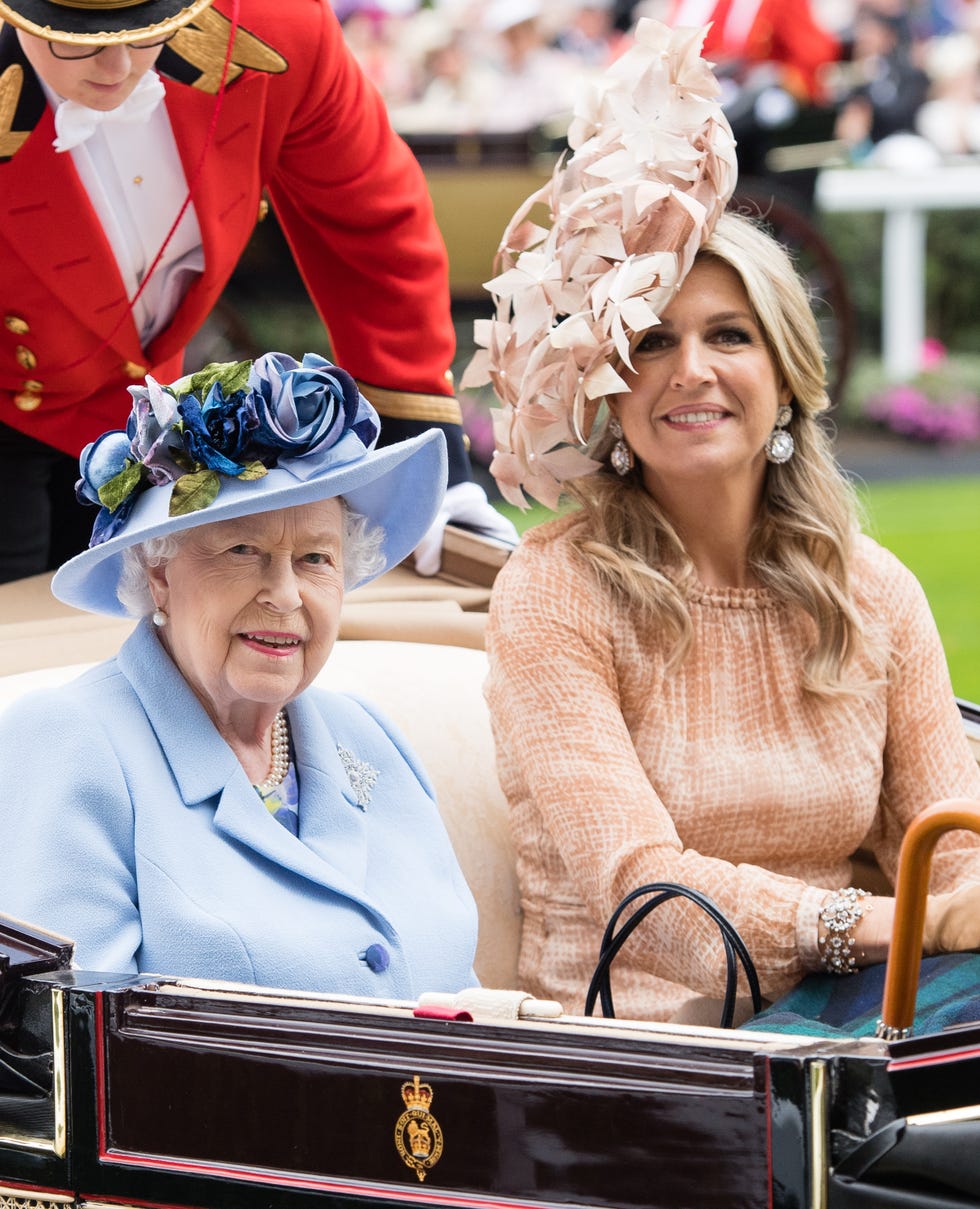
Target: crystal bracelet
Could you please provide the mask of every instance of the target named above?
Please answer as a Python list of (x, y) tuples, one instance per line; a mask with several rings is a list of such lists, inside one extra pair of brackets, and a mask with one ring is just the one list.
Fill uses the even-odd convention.
[(822, 907), (819, 918), (826, 931), (817, 937), (823, 967), (827, 972), (842, 975), (857, 973), (858, 967), (852, 952), (855, 942), (854, 929), (858, 921), (871, 910), (871, 904), (864, 905), (863, 900), (871, 897), (867, 891), (848, 887), (835, 892)]

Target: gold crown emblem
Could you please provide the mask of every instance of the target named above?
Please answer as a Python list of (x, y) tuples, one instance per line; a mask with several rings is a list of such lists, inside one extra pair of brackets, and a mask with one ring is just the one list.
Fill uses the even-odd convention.
[(429, 1084), (421, 1083), (418, 1075), (416, 1074), (413, 1082), (402, 1083), (401, 1094), (407, 1109), (420, 1109), (427, 1112), (433, 1098), (433, 1090)]
[(401, 1084), (401, 1094), (406, 1107), (395, 1126), (395, 1144), (399, 1154), (405, 1164), (416, 1172), (419, 1181), (424, 1181), (426, 1174), (439, 1160), (443, 1151), (443, 1136), (438, 1121), (429, 1111), (433, 1096), (433, 1089), (429, 1084), (421, 1082), (417, 1073), (412, 1080)]

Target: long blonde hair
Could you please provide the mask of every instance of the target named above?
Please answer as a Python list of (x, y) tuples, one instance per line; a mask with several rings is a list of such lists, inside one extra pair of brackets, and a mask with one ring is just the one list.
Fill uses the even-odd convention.
[[(826, 428), (817, 419), (829, 408), (823, 350), (806, 288), (784, 248), (750, 219), (729, 213), (723, 215), (698, 256), (727, 263), (741, 279), (778, 371), (791, 390), (793, 416), (788, 429), (795, 441), (795, 454), (787, 463), (767, 465), (763, 507), (749, 544), (749, 564), (755, 576), (779, 599), (797, 607), (813, 621), (813, 641), (804, 658), (804, 690), (825, 698), (856, 691), (857, 685), (845, 675), (854, 658), (875, 646), (866, 635), (852, 595), (849, 574), (854, 539), (859, 527), (855, 493), (837, 466)], [(569, 493), (580, 503), (585, 537), (580, 551), (602, 578), (633, 603), (659, 619), (676, 637), (671, 662), (676, 667), (691, 645), (691, 621), (684, 593), (684, 581), (694, 577), (694, 566), (668, 517), (644, 488), (639, 467), (621, 479), (608, 464), (613, 441), (606, 426), (591, 452), (604, 465), (597, 473), (568, 484)], [(670, 577), (658, 569), (667, 565), (675, 569)]]

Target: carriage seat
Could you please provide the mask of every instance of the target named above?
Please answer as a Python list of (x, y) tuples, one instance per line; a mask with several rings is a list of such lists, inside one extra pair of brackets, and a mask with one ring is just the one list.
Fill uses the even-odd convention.
[[(521, 923), (518, 888), (505, 799), (497, 781), (492, 736), (481, 687), (486, 673), (486, 654), (480, 649), (418, 642), (341, 640), (336, 645), (317, 682), (330, 689), (354, 692), (375, 703), (402, 730), (432, 779), (443, 818), (479, 910), (479, 936), (475, 970), (484, 987), (515, 988)], [(22, 693), (68, 680), (90, 665), (75, 663), (0, 676), (0, 710)]]
[[(497, 779), (492, 736), (482, 688), (487, 668), (485, 651), (474, 647), (415, 641), (342, 639), (338, 641), (318, 681), (327, 688), (355, 692), (376, 703), (400, 728), (430, 774), (447, 829), (478, 906), (480, 926), (475, 969), (484, 987), (517, 988), (517, 961), (521, 930), (520, 899), (506, 803)], [(0, 709), (17, 696), (36, 687), (60, 683), (81, 672), (90, 663), (70, 663), (61, 649), (47, 641), (31, 647), (34, 669), (0, 676)], [(90, 623), (79, 617), (50, 619), (53, 638), (77, 656), (84, 651), (92, 663), (114, 650), (128, 628), (97, 636), (104, 648), (95, 653), (90, 633), (82, 637), (71, 627)], [(868, 853), (859, 852), (855, 861), (854, 883), (883, 894), (892, 891)], [(963, 703), (964, 726), (980, 761), (980, 711)], [(24, 649), (24, 634), (4, 634), (18, 627), (0, 624), (0, 668), (8, 669), (6, 644)], [(47, 625), (41, 620), (37, 633)]]

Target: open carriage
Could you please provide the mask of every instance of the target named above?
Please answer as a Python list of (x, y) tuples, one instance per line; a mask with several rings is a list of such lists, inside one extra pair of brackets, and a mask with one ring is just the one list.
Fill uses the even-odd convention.
[[(125, 1205), (260, 1209), (309, 1205), (606, 1206), (622, 1209), (944, 1207), (980, 1203), (980, 1025), (901, 1041), (841, 1040), (584, 1018), (512, 991), (402, 1003), (71, 969), (71, 944), (10, 920), (0, 921), (0, 1209)], [(514, 987), (520, 920), (512, 855), (481, 691), (486, 659), (479, 649), (428, 643), (341, 640), (324, 672), (333, 687), (359, 686), (400, 724), (432, 773), (451, 838), (481, 908), (477, 974), (488, 987)], [(119, 639), (102, 620), (72, 618), (53, 627), (96, 659)], [(49, 665), (0, 678), (0, 704), (35, 685), (76, 674), (59, 653)], [(19, 651), (49, 623), (34, 617), (7, 635)], [(964, 723), (980, 745), (980, 712), (964, 705)]]

